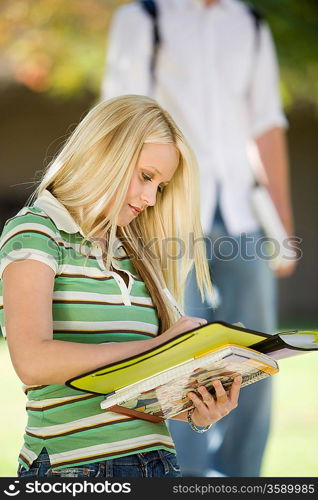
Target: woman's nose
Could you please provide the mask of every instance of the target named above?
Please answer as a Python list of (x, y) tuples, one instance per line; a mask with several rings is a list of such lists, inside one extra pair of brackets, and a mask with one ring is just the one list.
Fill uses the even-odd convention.
[(154, 189), (151, 185), (151, 189), (144, 190), (141, 197), (144, 203), (148, 205), (146, 206), (154, 206), (156, 202), (157, 189)]

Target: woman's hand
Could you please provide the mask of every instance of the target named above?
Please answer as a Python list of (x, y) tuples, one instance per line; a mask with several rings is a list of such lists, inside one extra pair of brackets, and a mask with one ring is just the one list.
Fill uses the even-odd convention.
[(193, 392), (188, 392), (188, 397), (193, 401), (195, 408), (191, 416), (192, 420), (195, 425), (204, 427), (215, 423), (228, 414), (237, 407), (239, 394), (242, 380), (241, 376), (234, 377), (234, 379), (228, 396), (222, 384), (219, 380), (215, 380), (213, 383), (216, 395), (216, 401), (204, 386), (199, 386), (198, 391), (202, 397), (202, 399), (196, 394)]
[(207, 324), (207, 320), (203, 318), (186, 316), (182, 316), (174, 325), (160, 335), (154, 338), (153, 341), (157, 346), (177, 336), (182, 333), (186, 332)]
[[(198, 391), (202, 398), (193, 392), (189, 391), (188, 396), (193, 402), (195, 408), (191, 417), (194, 424), (201, 427), (205, 427), (216, 422), (232, 411), (238, 404), (238, 400), (242, 379), (241, 375), (234, 378), (231, 388), (228, 396), (222, 384), (218, 379), (212, 383), (215, 389), (216, 401), (204, 386), (198, 387)], [(183, 316), (171, 327), (159, 336), (152, 340), (155, 342), (162, 343), (175, 337), (180, 334), (195, 329), (208, 323), (204, 318)], [(178, 420), (186, 420), (186, 412), (182, 412), (179, 416), (173, 417)]]

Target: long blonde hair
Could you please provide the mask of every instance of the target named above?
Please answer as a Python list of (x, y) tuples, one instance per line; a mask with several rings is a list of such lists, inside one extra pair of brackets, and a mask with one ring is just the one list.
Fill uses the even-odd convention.
[[(52, 193), (69, 211), (85, 236), (85, 241), (92, 241), (99, 234), (107, 235), (107, 253), (105, 264), (109, 270), (113, 258), (112, 249), (116, 236), (120, 237), (133, 262), (134, 266), (146, 285), (157, 309), (161, 332), (170, 327), (177, 319), (176, 311), (162, 289), (167, 287), (181, 305), (186, 279), (193, 264), (195, 265), (197, 279), (202, 297), (213, 294), (199, 215), (198, 167), (193, 153), (182, 133), (169, 114), (152, 99), (144, 96), (125, 95), (97, 104), (78, 125), (54, 160), (48, 167), (32, 198), (33, 199), (49, 188)], [(179, 164), (172, 180), (157, 199), (155, 206), (146, 209), (126, 227), (117, 227), (117, 219), (125, 198), (138, 157), (144, 143), (174, 144), (179, 154)], [(114, 200), (105, 218), (104, 214), (110, 200)], [(170, 255), (166, 256), (168, 243)]]

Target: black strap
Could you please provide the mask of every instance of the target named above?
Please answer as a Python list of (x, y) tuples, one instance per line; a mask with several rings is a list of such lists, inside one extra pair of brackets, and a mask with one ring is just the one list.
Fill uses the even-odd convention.
[(150, 66), (150, 70), (153, 79), (155, 70), (157, 54), (160, 42), (160, 35), (158, 23), (158, 9), (156, 4), (154, 0), (140, 0), (140, 4), (144, 11), (151, 17), (153, 24), (153, 48), (151, 61)]
[(258, 48), (260, 41), (260, 29), (261, 25), (264, 20), (264, 17), (262, 13), (253, 5), (249, 3), (246, 3), (246, 6), (249, 12), (253, 19), (256, 35), (256, 47)]
[(263, 22), (264, 17), (261, 13), (254, 5), (248, 4), (247, 3), (247, 7), (254, 20), (255, 27), (257, 31), (259, 30), (262, 20)]

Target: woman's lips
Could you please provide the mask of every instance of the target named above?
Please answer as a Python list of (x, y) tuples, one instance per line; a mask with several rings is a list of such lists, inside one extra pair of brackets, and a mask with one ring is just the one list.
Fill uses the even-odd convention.
[(137, 207), (133, 206), (129, 204), (129, 206), (131, 210), (135, 216), (139, 215), (139, 214), (141, 211), (142, 210)]

